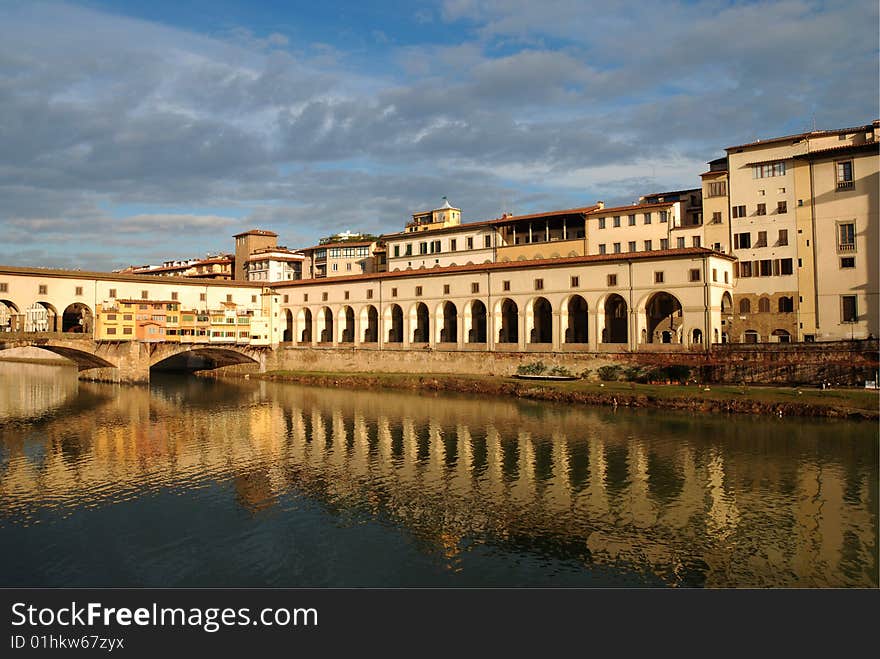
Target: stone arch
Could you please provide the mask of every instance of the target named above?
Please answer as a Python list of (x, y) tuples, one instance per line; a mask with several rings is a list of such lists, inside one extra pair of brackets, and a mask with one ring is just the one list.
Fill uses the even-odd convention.
[(85, 304), (79, 302), (75, 302), (67, 306), (64, 310), (62, 316), (62, 332), (73, 332), (90, 334), (93, 330), (94, 316), (91, 309)]
[(623, 297), (615, 293), (608, 296), (604, 301), (604, 315), (605, 325), (602, 331), (602, 343), (628, 343), (629, 339), (628, 334), (628, 306)]
[(518, 331), (519, 327), (519, 313), (517, 304), (511, 298), (505, 298), (496, 304), (496, 313), (498, 332), (498, 343), (519, 343)]
[(226, 366), (246, 364), (259, 364), (256, 359), (240, 351), (228, 348), (212, 347), (188, 347), (178, 350), (173, 350), (170, 355), (165, 351), (159, 351), (150, 361), (150, 370), (194, 371), (207, 370)]
[(446, 301), (438, 305), (436, 313), (439, 339), (438, 343), (457, 343), (458, 339), (458, 313), (456, 305), (450, 301)]
[(363, 329), (363, 343), (374, 343), (378, 342), (379, 332), (379, 320), (378, 311), (374, 305), (369, 305), (361, 310), (361, 325)]
[(565, 343), (577, 343), (582, 344), (588, 342), (588, 306), (586, 300), (580, 295), (575, 294), (569, 297), (564, 304), (563, 310), (566, 314), (567, 318), (567, 326), (565, 332)]
[(283, 334), (283, 342), (292, 342), (294, 333), (294, 322), (292, 310), (286, 307), (285, 312), (285, 328)]
[(530, 301), (526, 309), (526, 319), (529, 338), (530, 343), (553, 343), (553, 312), (551, 303), (545, 297), (537, 297)]
[(791, 334), (787, 330), (781, 329), (777, 329), (772, 332), (771, 336), (775, 337), (775, 341), (779, 343), (791, 343)]
[(37, 301), (25, 310), (25, 332), (57, 332), (59, 328), (59, 323), (60, 317), (57, 311), (53, 305), (49, 303), (41, 301)]
[(385, 313), (388, 330), (387, 343), (402, 343), (404, 335), (403, 318), (403, 311), (399, 304), (393, 304), (387, 308)]
[(698, 328), (694, 328), (691, 334), (691, 343), (697, 345), (703, 345), (703, 339), (702, 330)]
[(90, 352), (64, 346), (59, 346), (48, 343), (37, 346), (39, 349), (44, 350), (65, 358), (76, 364), (77, 370), (81, 371), (96, 368), (117, 368), (117, 365), (110, 362)]
[(0, 299), (0, 332), (21, 331), (22, 316), (17, 305), (10, 300)]
[(320, 343), (334, 343), (334, 335), (333, 331), (334, 325), (334, 321), (333, 314), (330, 308), (325, 306), (319, 309), (317, 317), (319, 332), (319, 336), (318, 338)]
[(308, 308), (304, 308), (299, 311), (298, 318), (298, 327), (300, 330), (300, 334), (299, 339), (301, 343), (306, 343), (311, 344), (313, 340), (313, 319), (311, 310)]
[(766, 313), (770, 312), (771, 306), (769, 297), (761, 297), (758, 302), (758, 313)]
[(465, 316), (465, 320), (468, 343), (487, 343), (487, 310), (485, 304), (480, 300), (474, 300), (466, 307)]
[(733, 302), (731, 294), (729, 292), (725, 291), (722, 296), (721, 301), (721, 314), (728, 315), (732, 313), (733, 306)]
[(677, 343), (682, 321), (682, 307), (678, 299), (673, 295), (665, 291), (661, 291), (651, 295), (646, 302), (645, 307), (647, 330), (647, 343)]
[(355, 316), (353, 308), (347, 305), (340, 309), (338, 313), (339, 339), (339, 343), (353, 343), (355, 336)]
[(423, 302), (419, 302), (410, 309), (410, 326), (412, 330), (412, 343), (430, 343), (430, 315), (427, 307)]

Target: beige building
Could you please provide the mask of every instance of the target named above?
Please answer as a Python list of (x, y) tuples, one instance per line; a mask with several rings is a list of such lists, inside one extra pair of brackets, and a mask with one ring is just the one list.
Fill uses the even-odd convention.
[[(681, 224), (681, 202), (673, 201), (606, 208), (602, 205), (588, 215), (586, 227), (587, 245), (587, 253), (592, 255), (633, 253), (673, 249), (675, 244), (670, 244), (673, 228)], [(682, 244), (681, 247), (692, 247), (692, 244)]]
[(701, 348), (709, 341), (720, 341), (722, 303), (730, 298), (733, 285), (733, 258), (700, 248), (661, 252), (643, 252), (622, 256), (588, 256), (443, 267), (426, 272), (410, 270), (272, 285), (281, 294), (286, 336), (299, 345), (348, 345), (365, 348), (520, 351), (604, 351)]
[(277, 246), (277, 234), (267, 230), (254, 229), (234, 235), (235, 243), (235, 253), (234, 276), (234, 281), (247, 281), (246, 263), (249, 256), (259, 249), (268, 248), (272, 248)]
[(375, 260), (373, 256), (373, 250), (377, 244), (372, 240), (349, 240), (338, 242), (329, 242), (297, 251), (305, 257), (304, 262), (303, 278), (316, 279), (371, 273), (375, 268)]
[(267, 282), (288, 281), (302, 279), (303, 273), (303, 268), (306, 258), (304, 254), (292, 251), (282, 246), (261, 248), (254, 251), (247, 259), (245, 266), (248, 281), (259, 282)]

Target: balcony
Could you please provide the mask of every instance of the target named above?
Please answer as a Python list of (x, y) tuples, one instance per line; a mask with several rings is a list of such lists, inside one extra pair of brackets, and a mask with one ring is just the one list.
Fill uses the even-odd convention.
[(837, 181), (837, 191), (851, 190), (854, 189), (854, 181)]
[(843, 243), (838, 245), (838, 252), (855, 252), (855, 243)]

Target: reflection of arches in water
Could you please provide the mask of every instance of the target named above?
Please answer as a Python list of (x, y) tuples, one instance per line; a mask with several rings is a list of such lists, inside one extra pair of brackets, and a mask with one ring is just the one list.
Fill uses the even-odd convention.
[(567, 307), (568, 315), (568, 327), (566, 331), (565, 340), (566, 343), (588, 343), (588, 307), (584, 298), (579, 295), (573, 295), (568, 301)]
[(675, 296), (664, 291), (653, 294), (646, 304), (647, 336), (647, 343), (657, 342), (668, 343), (676, 342), (677, 332), (681, 324), (682, 306)]
[(471, 305), (471, 328), (468, 334), (468, 343), (485, 343), (487, 336), (487, 312), (485, 304), (480, 300), (474, 300)]
[(301, 330), (300, 341), (303, 343), (312, 343), (312, 326), (313, 322), (311, 310), (307, 308), (300, 312), (300, 324)]
[(611, 294), (606, 300), (604, 305), (605, 315), (605, 327), (603, 331), (602, 343), (628, 343), (628, 306), (625, 300), (618, 294)]
[(319, 312), (319, 326), (321, 326), (320, 337), (320, 343), (329, 343), (333, 342), (334, 335), (333, 334), (333, 314), (329, 307), (323, 307)]
[(440, 343), (457, 343), (458, 339), (457, 332), (458, 317), (456, 305), (449, 301), (443, 303), (442, 312), (442, 321), (443, 323), (440, 334)]
[(390, 311), (390, 315), (391, 319), (390, 326), (388, 333), (388, 343), (403, 343), (403, 315), (402, 308), (396, 304), (392, 304)]
[(415, 318), (412, 343), (429, 343), (429, 327), (430, 321), (428, 307), (423, 303), (419, 302), (414, 309)]
[(518, 308), (516, 303), (509, 298), (505, 298), (500, 305), (501, 317), (501, 326), (499, 330), (499, 343), (518, 343)]
[(550, 303), (546, 298), (539, 297), (534, 300), (532, 308), (533, 314), (534, 326), (531, 332), (530, 343), (552, 343), (552, 307)]

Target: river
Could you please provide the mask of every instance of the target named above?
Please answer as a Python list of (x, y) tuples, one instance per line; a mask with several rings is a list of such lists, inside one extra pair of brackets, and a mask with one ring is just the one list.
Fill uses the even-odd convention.
[(0, 362), (0, 586), (297, 586), (878, 587), (878, 440), (876, 423), (678, 414), (648, 410), (610, 409), (485, 397), (314, 388), (252, 380), (228, 381), (154, 374), (150, 387), (78, 382), (75, 371), (64, 367)]

